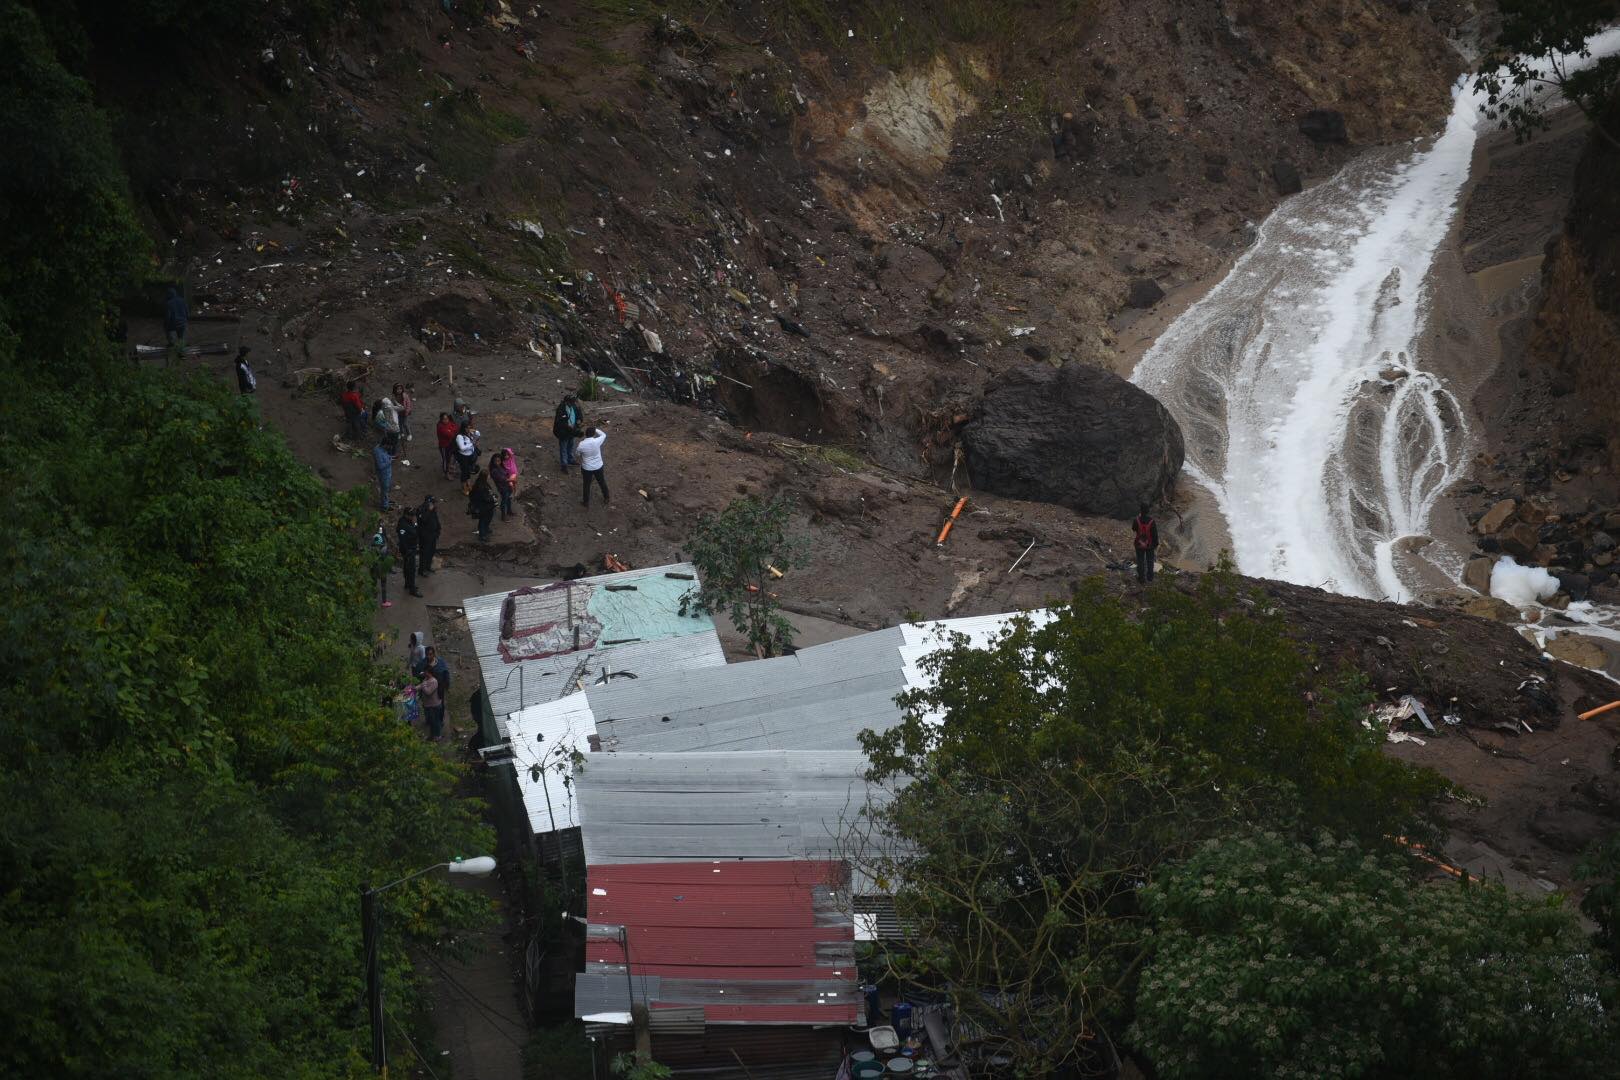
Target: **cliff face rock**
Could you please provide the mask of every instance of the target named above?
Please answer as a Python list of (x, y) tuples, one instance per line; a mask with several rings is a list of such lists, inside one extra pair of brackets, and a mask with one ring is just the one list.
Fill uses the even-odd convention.
[[(1529, 347), (1531, 360), (1554, 369), (1557, 392), (1572, 393), (1595, 409), (1596, 418), (1612, 429), (1620, 417), (1620, 246), (1613, 242), (1620, 229), (1620, 150), (1595, 135), (1590, 140), (1577, 170), (1574, 189), (1563, 235), (1552, 245), (1543, 268), (1543, 304), (1536, 317)], [(1608, 439), (1609, 471), (1620, 469), (1620, 439)], [(1607, 120), (1610, 130), (1620, 129), (1620, 110), (1616, 108)]]
[(1073, 362), (1055, 370), (1043, 365), (1013, 370), (991, 385), (962, 433), (970, 476), (976, 487), (999, 495), (1060, 504), (1085, 513), (1121, 518), (1133, 517), (1141, 503), (1155, 503), (1173, 483), (1184, 458), (1183, 437), (1175, 420), (1156, 398), (1116, 375)]

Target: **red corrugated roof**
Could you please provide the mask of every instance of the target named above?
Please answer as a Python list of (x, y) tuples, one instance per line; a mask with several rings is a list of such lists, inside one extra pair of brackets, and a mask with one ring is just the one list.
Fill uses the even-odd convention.
[[(588, 914), (591, 924), (625, 927), (631, 972), (659, 978), (661, 988), (651, 1008), (701, 1004), (708, 1023), (847, 1024), (857, 1020), (856, 971), (852, 962), (853, 928), (849, 915), (834, 902), (832, 890), (841, 887), (847, 875), (842, 863), (826, 861), (752, 861), (748, 862), (624, 864), (588, 867)], [(593, 936), (587, 940), (587, 961), (621, 964), (627, 959), (620, 941)]]

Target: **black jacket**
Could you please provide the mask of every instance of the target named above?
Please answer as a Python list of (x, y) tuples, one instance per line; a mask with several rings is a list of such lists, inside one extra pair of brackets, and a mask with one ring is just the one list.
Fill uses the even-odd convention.
[(419, 540), (417, 524), (406, 521), (399, 524), (396, 531), (398, 547), (401, 554), (408, 555), (417, 553), (419, 549)]
[(441, 526), (437, 509), (420, 508), (418, 512), (417, 530), (423, 544), (436, 544), (441, 532)]
[(171, 331), (183, 334), (187, 329), (189, 318), (189, 308), (184, 298), (178, 292), (172, 291), (165, 302), (164, 313), (164, 328), (166, 333)]
[(567, 416), (568, 402), (558, 403), (554, 417), (553, 431), (554, 437), (560, 439), (578, 435), (583, 426), (583, 411), (576, 402), (573, 407), (577, 423), (570, 427)]

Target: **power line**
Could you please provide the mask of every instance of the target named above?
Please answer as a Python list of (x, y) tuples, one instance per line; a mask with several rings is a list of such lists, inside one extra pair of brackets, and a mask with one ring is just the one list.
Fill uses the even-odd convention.
[(469, 1001), (492, 1025), (492, 1029), (521, 1051), (525, 1046), (513, 1038), (498, 1025), (503, 1023), (512, 1026), (527, 1038), (528, 1034), (526, 1027), (506, 1016), (482, 1001), (462, 984), (430, 953), (422, 953), (437, 970), (444, 979)]
[(433, 1080), (438, 1080), (437, 1075), (411, 1039), (404, 1026), (391, 1011), (387, 1014), (389, 1019), (393, 1021), (399, 1034), (403, 1037), (418, 1061)]

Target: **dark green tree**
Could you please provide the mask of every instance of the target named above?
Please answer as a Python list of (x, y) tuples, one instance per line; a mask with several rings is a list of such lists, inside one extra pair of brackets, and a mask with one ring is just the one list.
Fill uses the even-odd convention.
[(805, 564), (805, 540), (788, 532), (793, 506), (788, 498), (778, 494), (766, 500), (748, 495), (734, 500), (722, 511), (701, 516), (687, 542), (690, 559), (699, 571), (700, 583), (687, 602), (706, 612), (726, 614), (758, 656), (772, 656), (792, 646), (793, 626), (780, 613), (780, 602), (773, 590), (778, 576), (772, 568), (782, 573)]
[(908, 948), (889, 957), (901, 979), (947, 993), (970, 1023), (1006, 1035), (1009, 1052), (1030, 1076), (1067, 1066), (1105, 1068), (1130, 1009), (1136, 975), (1149, 946), (1138, 892), (1164, 862), (1184, 856), (1203, 840), (1256, 821), (1304, 835), (1326, 826), (1368, 838), (1396, 832), (1432, 835), (1431, 804), (1448, 786), (1434, 774), (1410, 768), (1383, 755), (1381, 736), (1362, 727), (1368, 698), (1355, 683), (1321, 676), (1288, 637), (1282, 620), (1224, 571), (1204, 576), (1195, 593), (1156, 588), (1139, 611), (1091, 581), (1045, 623), (1018, 622), (991, 648), (951, 647), (924, 661), (933, 686), (904, 694), (905, 720), (886, 734), (863, 733), (873, 783), (904, 785), (876, 810), (850, 848), (862, 871), (894, 893)]
[(1593, 844), (1583, 855), (1575, 870), (1575, 879), (1588, 883), (1587, 892), (1581, 903), (1581, 910), (1596, 926), (1595, 942), (1603, 952), (1612, 968), (1620, 973), (1620, 831), (1615, 831)]
[(1620, 0), (1500, 0), (1502, 27), (1493, 49), (1475, 80), (1475, 87), (1488, 95), (1486, 114), (1514, 132), (1521, 141), (1548, 126), (1547, 109), (1558, 102), (1572, 103), (1592, 122), (1596, 134), (1620, 148), (1620, 134), (1614, 129), (1612, 110), (1620, 91), (1620, 55), (1593, 56), (1587, 41), (1620, 18)]
[(1615, 1030), (1603, 1002), (1612, 989), (1592, 962), (1583, 933), (1556, 901), (1519, 898), (1494, 883), (1417, 882), (1410, 861), (1388, 848), (1320, 837), (1309, 844), (1266, 833), (1215, 840), (1161, 875), (1143, 892), (1143, 904), (1154, 925), (1153, 956), (1143, 972), (1132, 1039), (1162, 1077), (1173, 1080), (1242, 1076), (1262, 1078), (1513, 1078), (1531, 1075), (1598, 1076), (1612, 1071)]

